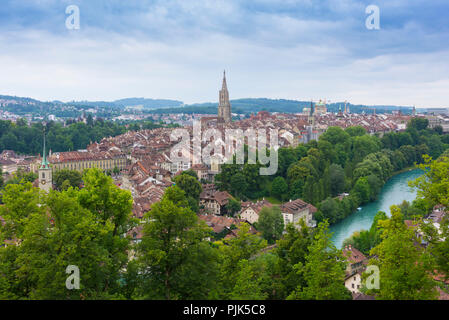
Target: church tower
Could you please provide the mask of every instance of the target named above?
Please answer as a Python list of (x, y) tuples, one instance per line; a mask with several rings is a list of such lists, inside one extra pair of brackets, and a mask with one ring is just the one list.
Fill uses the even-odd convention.
[(45, 131), (44, 134), (43, 156), (41, 164), (38, 174), (39, 174), (39, 187), (40, 189), (46, 191), (44, 192), (49, 192), (52, 188), (52, 171), (49, 165), (49, 163), (46, 156), (45, 143), (46, 143), (45, 138)]
[(229, 93), (227, 87), (225, 72), (224, 70), (222, 88), (219, 92), (219, 100), (218, 113), (218, 117), (221, 118), (227, 123), (231, 122), (231, 106), (229, 100)]

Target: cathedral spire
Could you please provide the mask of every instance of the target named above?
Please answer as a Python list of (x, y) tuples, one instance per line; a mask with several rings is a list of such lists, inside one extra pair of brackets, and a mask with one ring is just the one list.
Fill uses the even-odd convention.
[(219, 95), (218, 117), (224, 120), (224, 122), (231, 122), (231, 107), (229, 99), (229, 93), (227, 87), (225, 70), (224, 69), (223, 76), (222, 89), (220, 90)]
[(226, 76), (225, 71), (224, 69), (223, 76), (222, 90), (227, 90)]

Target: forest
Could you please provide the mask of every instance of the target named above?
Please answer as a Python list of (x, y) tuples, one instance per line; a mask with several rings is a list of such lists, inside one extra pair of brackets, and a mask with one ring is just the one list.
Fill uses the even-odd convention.
[(28, 125), (24, 119), (20, 119), (15, 123), (8, 121), (0, 120), (0, 150), (12, 150), (20, 154), (35, 155), (42, 153), (44, 128), (46, 133), (47, 145), (54, 152), (72, 151), (86, 148), (91, 142), (97, 142), (106, 137), (113, 137), (124, 133), (129, 130), (134, 131), (144, 129), (152, 129), (165, 126), (172, 127), (176, 125), (165, 125), (161, 123), (155, 123), (148, 120), (128, 122), (119, 122), (105, 121), (100, 118), (93, 120), (92, 116), (88, 115), (86, 121), (68, 120), (64, 124), (51, 121), (45, 124), (45, 128), (43, 122), (38, 122)]

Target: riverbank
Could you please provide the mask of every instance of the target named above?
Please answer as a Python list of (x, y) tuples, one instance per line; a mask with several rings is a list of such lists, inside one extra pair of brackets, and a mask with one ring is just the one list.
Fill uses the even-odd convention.
[[(415, 165), (413, 165), (394, 172), (392, 174), (384, 184), (382, 187), (383, 188), (391, 179), (400, 174), (414, 170), (418, 170), (417, 169)], [(358, 212), (358, 210), (355, 210), (349, 215), (343, 219), (342, 220), (346, 219), (347, 218), (353, 214)], [(378, 195), (376, 200), (366, 203), (363, 205), (365, 206), (378, 200), (379, 195)], [(336, 222), (335, 223), (330, 225), (331, 226), (339, 223), (341, 220)]]
[(405, 200), (408, 201), (413, 201), (416, 197), (416, 191), (411, 189), (408, 185), (408, 181), (413, 180), (422, 175), (423, 171), (414, 167), (408, 167), (394, 173), (390, 179), (385, 183), (380, 192), (377, 200), (363, 205), (361, 210), (353, 213), (342, 220), (330, 226), (330, 231), (333, 232), (332, 240), (337, 247), (340, 248), (344, 240), (352, 235), (353, 232), (363, 230), (361, 229), (367, 230), (370, 228), (375, 216), (378, 211), (383, 211), (390, 215), (389, 209), (391, 205), (398, 204)]
[(410, 166), (400, 170), (393, 172), (392, 176), (387, 180), (387, 182), (392, 178), (397, 175), (402, 173), (418, 169), (415, 165), (411, 166)]

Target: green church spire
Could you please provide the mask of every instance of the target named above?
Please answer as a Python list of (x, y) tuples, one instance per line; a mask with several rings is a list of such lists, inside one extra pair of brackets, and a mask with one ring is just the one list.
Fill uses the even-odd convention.
[(43, 156), (41, 164), (41, 169), (48, 169), (49, 167), (49, 163), (46, 156), (46, 143), (45, 128), (44, 130), (44, 135), (43, 152)]

